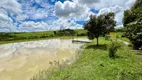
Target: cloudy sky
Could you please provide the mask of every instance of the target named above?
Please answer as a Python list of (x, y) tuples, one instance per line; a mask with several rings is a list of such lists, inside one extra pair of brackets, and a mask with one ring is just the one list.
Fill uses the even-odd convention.
[(115, 15), (115, 19), (117, 22), (117, 27), (122, 26), (122, 22), (123, 14), (124, 10), (129, 9), (130, 9), (136, 0), (0, 0), (0, 32), (10, 32), (8, 31), (15, 32), (25, 32), (42, 31), (53, 30), (69, 28), (74, 29), (78, 29), (82, 28), (82, 25), (88, 21), (89, 17), (89, 15), (93, 14), (94, 15), (99, 15), (104, 14), (109, 12), (113, 12), (117, 15)]

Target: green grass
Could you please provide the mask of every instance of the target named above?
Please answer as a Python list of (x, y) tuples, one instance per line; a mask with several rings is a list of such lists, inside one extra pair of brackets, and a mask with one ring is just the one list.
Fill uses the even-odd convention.
[[(71, 39), (72, 37), (73, 36), (56, 36), (54, 35), (54, 31), (45, 31), (43, 32), (17, 32), (13, 33), (15, 32), (11, 33), (0, 33), (0, 44), (4, 44), (18, 42), (32, 41), (36, 40), (40, 40), (53, 39), (57, 38), (64, 39)], [(74, 37), (76, 38), (80, 37), (78, 38), (83, 37), (87, 38), (85, 37), (87, 36), (77, 36), (77, 34), (80, 34), (88, 32), (87, 31), (82, 29), (78, 29), (78, 31), (76, 28), (75, 32), (77, 33)], [(2, 35), (3, 34), (5, 35)]]
[(73, 36), (75, 37), (69, 36), (61, 36), (59, 37), (54, 37), (42, 38), (28, 39), (19, 40), (5, 41), (0, 41), (0, 44), (6, 44), (11, 43), (22, 42), (35, 41), (42, 40), (55, 39), (66, 39), (79, 38), (87, 38), (87, 36)]
[(95, 44), (96, 40), (95, 40), (91, 43), (86, 44), (84, 49), (82, 52), (82, 54), (78, 60), (70, 66), (66, 68), (62, 69), (53, 69), (53, 70), (48, 72), (48, 71), (44, 74), (39, 74), (44, 76), (45, 77), (41, 76), (39, 78), (35, 78), (32, 80), (142, 80), (142, 59), (137, 57), (134, 53), (130, 52), (128, 47), (125, 45), (121, 43), (122, 45), (122, 47), (116, 52), (117, 58), (113, 59), (108, 57), (107, 45), (111, 43), (110, 41), (106, 41), (104, 38), (100, 38), (99, 45), (100, 46), (95, 46)]
[(125, 32), (115, 32), (115, 35), (121, 37), (124, 33)]
[(49, 31), (45, 32), (29, 32), (16, 34), (11, 34), (11, 35), (19, 37), (28, 37), (26, 38), (33, 36), (40, 36), (47, 35), (45, 36), (53, 35), (53, 31)]
[(131, 43), (131, 41), (127, 38), (121, 38), (121, 40)]
[(76, 29), (75, 31), (79, 34), (83, 33), (87, 33), (87, 30), (81, 29)]
[(123, 32), (115, 32), (115, 35), (122, 40), (130, 43), (132, 42), (127, 38), (126, 37), (122, 37), (122, 35), (125, 33)]
[[(54, 34), (54, 32), (52, 31), (46, 31), (42, 32), (27, 32), (15, 33), (11, 33), (12, 36), (22, 37), (26, 37), (37, 36), (45, 36), (43, 35), (49, 36)], [(88, 31), (81, 29), (76, 29), (75, 32), (79, 33), (77, 34), (85, 33)], [(57, 31), (58, 33), (58, 30)]]

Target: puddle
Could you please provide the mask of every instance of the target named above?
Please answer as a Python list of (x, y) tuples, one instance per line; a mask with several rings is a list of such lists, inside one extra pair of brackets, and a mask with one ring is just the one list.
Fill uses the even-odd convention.
[(16, 43), (0, 45), (0, 80), (28, 80), (38, 72), (42, 70), (48, 69), (50, 66), (49, 62), (61, 60), (68, 60), (73, 58), (74, 56), (75, 58), (76, 53), (80, 48), (83, 44), (74, 44), (73, 45), (72, 40), (64, 40), (56, 39), (52, 39), (50, 40), (46, 40), (36, 41), (26, 42)]

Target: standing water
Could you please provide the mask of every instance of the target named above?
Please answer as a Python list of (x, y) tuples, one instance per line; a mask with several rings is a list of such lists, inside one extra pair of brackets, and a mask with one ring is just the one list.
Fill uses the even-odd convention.
[(76, 54), (77, 52), (83, 44), (73, 44), (71, 40), (64, 40), (56, 39), (52, 39), (50, 40), (34, 41), (30, 42), (26, 42), (16, 43), (0, 45), (0, 80), (28, 80), (38, 72), (42, 70), (48, 69), (50, 66), (49, 62), (63, 60), (69, 60), (73, 58)]

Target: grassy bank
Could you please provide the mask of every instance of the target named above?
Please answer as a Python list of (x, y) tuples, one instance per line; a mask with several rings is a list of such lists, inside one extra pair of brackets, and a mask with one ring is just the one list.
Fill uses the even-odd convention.
[(56, 69), (48, 73), (48, 72), (45, 74), (39, 74), (44, 76), (37, 78), (32, 79), (34, 80), (142, 80), (142, 59), (137, 57), (135, 54), (135, 53), (130, 52), (129, 48), (125, 45), (122, 42), (122, 46), (117, 52), (117, 58), (113, 59), (108, 57), (107, 45), (111, 43), (110, 41), (106, 41), (104, 38), (100, 38), (100, 44), (99, 46), (95, 46), (95, 40), (91, 43), (86, 44), (85, 48), (84, 49), (80, 58), (74, 63), (70, 66), (66, 68), (60, 69)]
[(29, 39), (25, 39), (21, 40), (23, 39), (19, 40), (15, 40), (5, 41), (0, 41), (0, 44), (5, 44), (18, 42), (22, 42), (35, 41), (42, 40), (55, 39), (66, 39), (79, 38), (87, 38), (87, 36), (73, 36), (75, 37), (69, 36), (62, 36), (56, 37), (57, 36), (53, 37), (41, 38)]
[[(53, 39), (57, 38), (64, 39), (68, 39), (72, 38), (72, 34), (71, 36), (70, 31), (66, 30), (64, 31), (51, 31), (37, 32), (18, 32), (4, 33), (5, 32), (1, 33), (0, 34), (0, 44), (12, 43), (17, 42), (23, 42), (27, 41), (40, 40)], [(81, 29), (77, 29), (79, 30), (73, 30), (74, 32), (74, 37), (76, 38), (81, 37), (85, 37), (87, 32), (88, 31)]]

